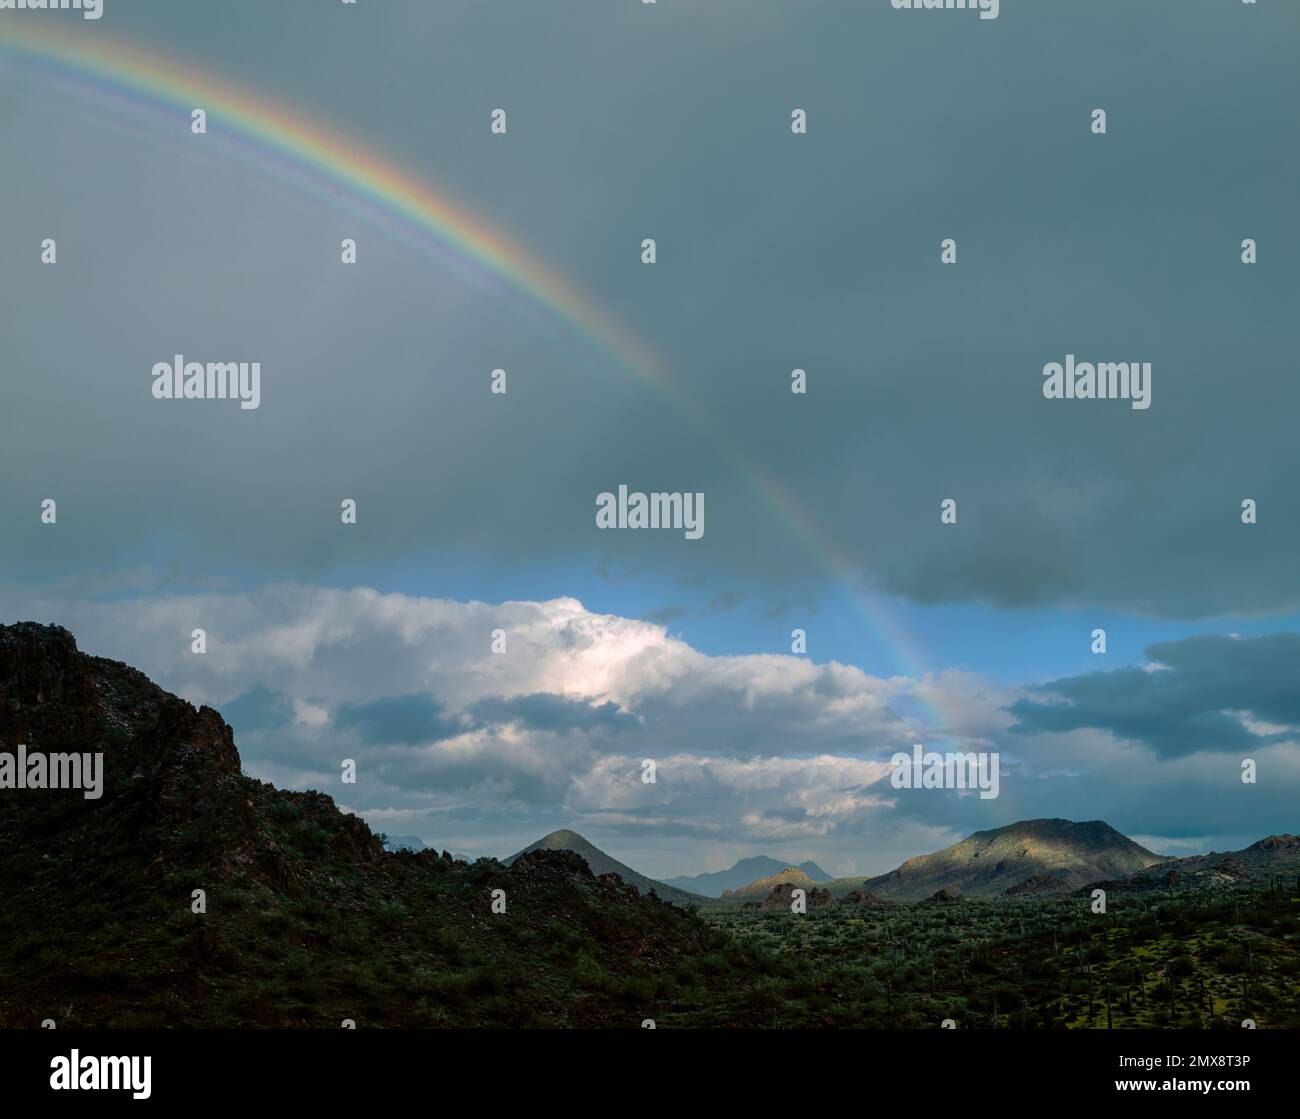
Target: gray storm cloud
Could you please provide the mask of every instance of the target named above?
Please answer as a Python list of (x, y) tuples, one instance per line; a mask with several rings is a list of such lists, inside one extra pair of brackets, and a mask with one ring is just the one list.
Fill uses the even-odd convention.
[[(352, 203), (227, 145), (218, 115), (207, 138), (10, 64), (1, 73), (7, 200), (0, 210), (8, 396), (0, 428), (8, 563), (30, 577), (130, 562), (163, 548), (192, 580), (239, 570), (269, 578), (311, 578), (452, 552), (528, 565), (562, 556), (642, 563), (727, 583), (822, 581), (832, 552), (863, 582), (920, 602), (980, 601), (1005, 606), (1097, 605), (1187, 617), (1300, 607), (1289, 558), (1300, 544), (1293, 333), (1287, 311), (1298, 293), (1283, 249), (1300, 232), (1291, 202), (1300, 152), (1281, 144), (1300, 85), (1289, 47), (1300, 24), (1294, 5), (1271, 10), (1250, 49), (1224, 61), (1216, 12), (1127, 9), (1127, 50), (1101, 49), (1105, 24), (1076, 2), (1043, 0), (971, 29), (870, 5), (717, 3), (698, 7), (577, 4), (563, 21), (540, 7), (346, 11), (298, 22), (290, 6), (133, 4), (100, 23), (292, 106), (438, 182), (571, 280), (661, 357), (668, 387), (647, 381), (563, 323), (533, 314), (499, 278), (482, 284)], [(1158, 387), (1148, 411), (1042, 398), (1041, 367), (1066, 353), (1151, 362)], [(594, 497), (622, 481), (644, 489), (707, 494), (709, 531), (687, 549), (672, 534), (596, 532)], [(256, 412), (150, 398), (150, 368), (176, 355), (262, 362), (262, 404)], [(794, 529), (766, 495), (777, 479), (815, 530)], [(1098, 100), (1109, 110), (1111, 133), (1092, 137), (1087, 116)], [(487, 111), (501, 104), (512, 113), (508, 136), (491, 136)], [(43, 498), (60, 500), (57, 534), (37, 520)], [(361, 242), (357, 266), (337, 263), (343, 236)], [(940, 530), (941, 499), (958, 500), (959, 525)], [(58, 266), (38, 263), (43, 236), (59, 238)], [(1066, 57), (1041, 49), (1045, 34), (1079, 43)], [(354, 531), (338, 525), (344, 497), (360, 504)], [(1259, 264), (1239, 263), (1241, 238), (1259, 239)], [(659, 264), (638, 263), (644, 236), (659, 240)], [(793, 367), (809, 372), (807, 397), (787, 391)], [(958, 265), (938, 263), (943, 237), (958, 241)], [(808, 135), (790, 135), (792, 108), (809, 112)], [(487, 391), (496, 367), (510, 374), (506, 397)], [(1259, 524), (1239, 523), (1243, 498), (1259, 502)]]

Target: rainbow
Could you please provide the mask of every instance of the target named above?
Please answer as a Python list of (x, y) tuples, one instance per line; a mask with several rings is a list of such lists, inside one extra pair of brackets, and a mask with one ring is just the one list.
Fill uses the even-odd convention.
[(187, 122), (194, 107), (204, 108), (214, 130), (307, 178), (324, 179), (336, 195), (339, 191), (450, 248), (481, 269), (521, 289), (643, 375), (654, 376), (660, 371), (654, 355), (574, 288), (563, 276), (410, 172), (328, 127), (224, 80), (94, 30), (90, 35), (57, 34), (30, 21), (6, 21), (0, 51), (66, 80)]
[[(725, 454), (737, 476), (802, 544), (835, 584), (845, 587), (854, 608), (903, 675), (920, 680), (928, 675), (924, 656), (885, 605), (860, 590), (859, 564), (841, 550), (827, 530), (781, 481), (741, 451), (718, 424), (709, 422), (675, 385), (656, 356), (562, 276), (507, 237), (397, 163), (264, 96), (103, 33), (57, 33), (32, 21), (5, 21), (0, 59), (31, 66), (61, 81), (187, 126), (192, 108), (203, 107), (215, 132), (337, 199), (341, 197), (416, 234), (446, 262), (503, 281), (568, 324), (637, 377), (667, 395), (680, 415)], [(919, 704), (935, 722), (930, 734), (954, 722), (923, 701)]]

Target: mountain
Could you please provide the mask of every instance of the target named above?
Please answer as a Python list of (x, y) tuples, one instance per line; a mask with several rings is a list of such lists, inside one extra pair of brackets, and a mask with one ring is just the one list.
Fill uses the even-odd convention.
[[(612, 875), (594, 876), (572, 833), (510, 860), (459, 861), (435, 850), (387, 852), (368, 826), (320, 791), (284, 791), (244, 774), (232, 731), (215, 709), (193, 707), (122, 663), (83, 654), (65, 629), (27, 623), (0, 627), (0, 1029), (36, 1029), (48, 1018), (60, 1030), (287, 1027), (337, 1030), (346, 1019), (363, 1028), (639, 1027), (648, 1016), (661, 1028), (934, 1028), (936, 990), (982, 1027), (998, 994), (1010, 1028), (1121, 1027), (1236, 1028), (1248, 1014), (1263, 1028), (1300, 1029), (1293, 880), (1300, 838), (1278, 834), (1240, 851), (1179, 860), (1138, 857), (1155, 892), (1152, 905), (1116, 906), (1104, 929), (1068, 932), (1080, 909), (1073, 898), (1026, 896), (1022, 920), (1008, 920), (1005, 906), (960, 902), (961, 886), (940, 884), (907, 912), (874, 907), (868, 895), (828, 908), (821, 886), (808, 892), (810, 922), (763, 908), (788, 908), (792, 887), (743, 903), (715, 929), (693, 908), (656, 902)], [(1128, 842), (1100, 824), (1037, 821), (975, 836), (991, 851), (1005, 831), (1030, 830), (1019, 842), (1034, 849), (1066, 846), (1100, 863)], [(77, 777), (74, 755), (103, 770), (86, 788), (43, 788), (46, 769)], [(1080, 959), (1114, 985), (1088, 1006)], [(1100, 854), (1068, 829), (1099, 830)], [(1049, 886), (1059, 870), (1042, 872), (1026, 892)], [(954, 919), (962, 925), (962, 952), (954, 951)], [(1156, 977), (1174, 997), (1152, 998)], [(900, 918), (908, 952), (897, 949)]]
[[(763, 854), (739, 860), (729, 869), (690, 876), (680, 876), (662, 880), (668, 885), (708, 897), (720, 897), (724, 891), (736, 889), (760, 878), (777, 874), (788, 867), (795, 866), (792, 860), (777, 860)], [(814, 862), (808, 861), (797, 865), (811, 880), (819, 883), (828, 882), (833, 878)]]
[(723, 900), (735, 900), (762, 899), (770, 897), (778, 887), (801, 888), (807, 892), (812, 890), (817, 884), (802, 868), (787, 866), (777, 872), (752, 881), (734, 890), (724, 890), (722, 896)]
[(908, 859), (892, 872), (859, 883), (878, 896), (904, 902), (925, 900), (942, 890), (968, 898), (995, 897), (1034, 879), (1029, 891), (1041, 888), (1048, 876), (1060, 880), (1060, 890), (1074, 889), (1100, 880), (1125, 878), (1166, 861), (1101, 821), (1077, 822), (1061, 819), (1045, 819), (1020, 822), (988, 831), (980, 831), (941, 851)]
[(385, 849), (391, 852), (402, 850), (408, 850), (418, 852), (428, 847), (420, 837), (414, 836), (385, 836), (384, 843)]
[(1288, 834), (1265, 837), (1246, 848), (1236, 852), (1216, 853), (1166, 860), (1151, 868), (1153, 876), (1172, 869), (1185, 879), (1224, 879), (1230, 881), (1261, 880), (1273, 875), (1294, 875), (1300, 872), (1300, 836)]
[[(647, 898), (611, 878), (595, 878), (583, 860), (562, 850), (535, 850), (505, 866), (491, 858), (466, 864), (434, 851), (387, 853), (362, 819), (340, 811), (324, 792), (288, 792), (244, 775), (230, 726), (211, 707), (194, 708), (125, 664), (81, 653), (67, 629), (23, 623), (0, 627), (0, 971), (0, 1028), (36, 1028), (48, 1017), (60, 1028), (289, 1027), (337, 1029), (346, 1018), (363, 1027), (639, 1026), (648, 1011), (662, 1026), (701, 1020), (699, 1007), (714, 1007), (723, 1021), (745, 1020), (745, 994), (764, 975), (761, 957), (712, 929), (691, 911)], [(15, 787), (13, 776), (20, 758), (28, 776), (72, 753), (102, 762), (100, 789)], [(503, 915), (493, 912), (494, 896), (509, 906)], [(715, 969), (697, 968), (706, 957), (722, 962)]]
[(548, 834), (502, 862), (508, 867), (523, 854), (540, 850), (559, 850), (573, 852), (582, 857), (594, 875), (617, 874), (623, 881), (644, 895), (653, 890), (660, 899), (679, 905), (699, 903), (703, 898), (683, 890), (649, 878), (639, 873), (605, 853), (577, 833), (565, 828)]
[(1093, 884), (1110, 892), (1139, 892), (1176, 887), (1217, 888), (1245, 883), (1264, 884), (1277, 881), (1300, 892), (1300, 835), (1282, 834), (1267, 837), (1239, 851), (1164, 859), (1149, 868), (1146, 872), (1119, 880), (1097, 882)]

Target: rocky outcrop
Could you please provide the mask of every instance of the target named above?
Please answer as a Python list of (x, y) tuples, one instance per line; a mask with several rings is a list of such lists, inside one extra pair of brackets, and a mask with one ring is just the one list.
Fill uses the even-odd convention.
[(762, 910), (790, 910), (794, 900), (794, 890), (804, 889), (805, 902), (808, 909), (819, 908), (831, 905), (833, 900), (829, 890), (819, 888), (805, 889), (790, 883), (778, 883), (772, 890), (770, 894), (761, 904)]
[(845, 906), (889, 906), (897, 903), (889, 899), (882, 898), (864, 889), (857, 889), (843, 895), (839, 900), (839, 904)]
[[(0, 846), (14, 856), (4, 870), (20, 875), (49, 867), (22, 866), (24, 856), (66, 863), (70, 874), (80, 865), (123, 866), (125, 873), (157, 878), (181, 867), (202, 866), (214, 881), (234, 875), (261, 875), (279, 884), (295, 876), (279, 845), (259, 825), (258, 810), (270, 787), (243, 777), (232, 731), (215, 709), (192, 705), (154, 685), (144, 674), (122, 663), (81, 653), (71, 632), (57, 626), (23, 623), (0, 627), (0, 749), (13, 755), (20, 743), (31, 754), (77, 753), (103, 755), (102, 796), (87, 800), (81, 790), (9, 789), (0, 798)], [(319, 843), (328, 844), (336, 858), (372, 862), (383, 855), (381, 844), (359, 817), (338, 812), (331, 797), (321, 793), (275, 792), (280, 811), (293, 814)]]
[(961, 902), (963, 898), (960, 892), (945, 887), (937, 891), (925, 899), (921, 904), (925, 904), (946, 905)]

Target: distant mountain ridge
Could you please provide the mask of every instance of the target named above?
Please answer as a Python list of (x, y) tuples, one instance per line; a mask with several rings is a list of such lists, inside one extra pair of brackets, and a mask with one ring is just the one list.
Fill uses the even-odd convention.
[(1266, 837), (1239, 851), (1190, 856), (1163, 860), (1149, 869), (1153, 878), (1173, 872), (1182, 881), (1202, 882), (1209, 885), (1263, 879), (1271, 875), (1300, 875), (1300, 835), (1280, 834)]
[(562, 850), (574, 852), (583, 858), (593, 873), (597, 876), (610, 873), (618, 874), (625, 884), (635, 887), (640, 894), (646, 895), (652, 891), (662, 900), (679, 905), (687, 905), (703, 901), (701, 897), (663, 882), (651, 879), (615, 859), (596, 847), (578, 833), (567, 829), (561, 829), (548, 834), (522, 850), (502, 861), (508, 867), (523, 854), (539, 850)]
[(818, 885), (808, 874), (798, 867), (786, 867), (775, 873), (762, 877), (733, 890), (725, 890), (722, 895), (722, 899), (765, 899), (772, 895), (783, 887), (804, 889), (808, 893)]
[(779, 860), (763, 854), (742, 859), (728, 869), (689, 876), (679, 876), (663, 880), (666, 884), (708, 897), (720, 897), (724, 891), (737, 889), (762, 878), (777, 874), (789, 867), (796, 867), (814, 882), (823, 883), (831, 881), (833, 877), (811, 860), (796, 864), (791, 860)]
[(835, 880), (830, 887), (837, 894), (864, 887), (878, 896), (904, 902), (920, 902), (942, 890), (968, 897), (996, 897), (1032, 881), (1031, 889), (1057, 879), (1061, 890), (1074, 889), (1099, 880), (1127, 878), (1168, 860), (1139, 845), (1102, 821), (1076, 822), (1058, 818), (1022, 821), (1000, 828), (978, 832), (942, 850), (908, 859), (892, 872), (872, 878)]

